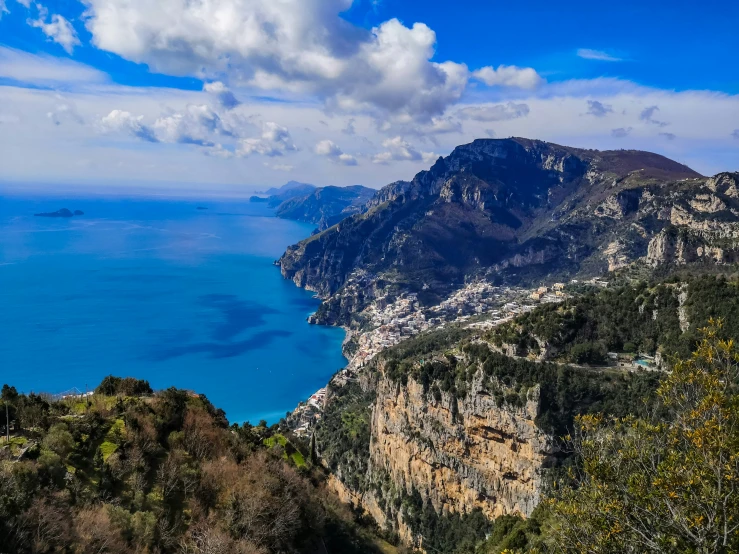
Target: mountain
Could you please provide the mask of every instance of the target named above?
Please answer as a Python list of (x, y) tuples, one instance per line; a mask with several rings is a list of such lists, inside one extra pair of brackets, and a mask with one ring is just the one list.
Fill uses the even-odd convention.
[(314, 185), (295, 181), (289, 181), (288, 183), (279, 188), (271, 188), (261, 193), (268, 196), (254, 196), (250, 197), (250, 202), (265, 202), (271, 207), (278, 207), (282, 202), (295, 197), (299, 197), (311, 194), (316, 188)]
[(292, 180), (280, 187), (273, 187), (265, 191), (257, 193), (268, 196), (276, 196), (285, 195), (291, 191), (300, 191), (301, 193), (316, 188), (315, 185)]
[(739, 174), (724, 173), (708, 179), (687, 167), (655, 153), (630, 150), (602, 151), (573, 148), (535, 140), (516, 138), (508, 139), (482, 139), (460, 146), (409, 182), (399, 181), (382, 188), (367, 205), (368, 210), (288, 248), (279, 261), (283, 275), (301, 286), (319, 293), (325, 300), (315, 319), (320, 322), (349, 324), (352, 314), (360, 311), (375, 298), (404, 291), (417, 292), (423, 302), (436, 302), (470, 278), (483, 277), (507, 283), (528, 283), (570, 275), (595, 275), (618, 269), (641, 257), (652, 266), (691, 262), (724, 263), (737, 259), (739, 232)]
[(359, 185), (343, 187), (329, 186), (316, 189), (306, 196), (297, 196), (284, 201), (277, 208), (276, 215), (279, 217), (317, 224), (319, 231), (323, 231), (349, 216), (366, 211), (366, 204), (374, 195), (378, 191)]

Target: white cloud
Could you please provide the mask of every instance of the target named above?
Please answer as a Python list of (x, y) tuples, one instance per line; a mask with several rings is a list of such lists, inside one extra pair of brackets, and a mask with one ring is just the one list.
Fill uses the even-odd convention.
[(240, 147), (236, 154), (243, 156), (248, 156), (255, 153), (270, 157), (278, 156), (282, 156), (285, 152), (298, 150), (293, 142), (288, 129), (273, 122), (265, 122), (262, 126), (262, 132), (260, 138), (249, 138), (240, 140)]
[(463, 119), (473, 120), (486, 122), (510, 120), (528, 116), (530, 109), (527, 103), (519, 103), (509, 102), (505, 104), (486, 104), (466, 107), (458, 110), (457, 116)]
[(100, 124), (101, 129), (105, 132), (110, 132), (127, 134), (148, 142), (159, 142), (153, 130), (144, 124), (142, 115), (136, 116), (126, 111), (115, 109), (101, 119)]
[(294, 166), (287, 164), (271, 164), (265, 163), (264, 166), (274, 170), (279, 171), (291, 172), (294, 168)]
[(396, 137), (383, 141), (382, 146), (387, 150), (373, 156), (372, 161), (377, 164), (387, 164), (393, 161), (423, 161), (427, 163), (434, 160), (438, 155), (432, 152), (421, 152), (399, 136)]
[[(285, 177), (328, 185), (344, 185), (351, 182), (377, 187), (399, 179), (409, 179), (435, 161), (428, 149), (445, 156), (456, 146), (494, 133), (499, 137), (529, 137), (577, 147), (605, 149), (630, 148), (655, 151), (686, 164), (705, 174), (736, 168), (738, 138), (732, 138), (738, 123), (726, 114), (739, 113), (739, 96), (705, 91), (662, 91), (614, 79), (543, 84), (537, 91), (503, 89), (483, 94), (485, 87), (469, 90), (464, 104), (433, 117), (453, 123), (460, 109), (474, 108), (465, 114), (490, 116), (489, 107), (525, 104), (530, 111), (528, 117), (497, 117), (491, 122), (465, 116), (460, 134), (451, 132), (426, 136), (394, 131), (400, 121), (394, 116), (394, 127), (383, 131), (368, 114), (353, 114), (355, 135), (341, 133), (349, 118), (327, 114), (319, 102), (276, 102), (253, 95), (253, 91), (234, 89), (238, 97), (251, 98), (233, 109), (224, 109), (212, 92), (123, 86), (98, 80), (97, 72), (64, 60), (30, 56), (32, 74), (45, 64), (53, 75), (60, 75), (68, 67), (81, 74), (80, 80), (64, 88), (63, 96), (46, 86), (26, 88), (10, 85), (0, 86), (0, 152), (4, 152), (0, 182), (87, 183), (100, 189), (110, 186), (149, 186), (179, 190), (190, 187), (205, 193), (227, 189), (239, 195), (253, 188), (283, 184)], [(162, 142), (176, 140), (153, 126), (157, 120), (189, 112), (188, 106), (207, 106), (219, 116), (221, 126), (203, 138), (214, 145), (206, 147)], [(240, 156), (241, 139), (260, 140), (264, 121), (290, 127), (290, 145), (311, 145), (299, 150), (286, 150), (284, 157)], [(371, 171), (357, 172), (357, 168), (328, 162), (313, 150), (319, 139), (334, 141), (344, 152), (378, 154)], [(654, 117), (671, 122), (669, 131), (679, 137), (671, 141), (657, 133), (666, 130), (638, 119), (645, 107), (660, 106)], [(605, 117), (584, 117), (588, 99), (595, 99), (614, 110)], [(60, 105), (73, 106), (84, 124), (72, 123)], [(128, 113), (112, 120), (105, 129), (100, 119), (115, 110)], [(443, 121), (419, 123), (409, 119), (402, 120), (419, 129), (425, 126), (443, 127)], [(13, 72), (25, 71), (18, 58), (14, 58)], [(628, 130), (627, 136), (612, 136), (613, 128)], [(55, 112), (62, 125), (54, 125), (47, 114)], [(30, 152), (45, 164), (29, 163)], [(387, 138), (402, 137), (380, 148)], [(420, 141), (434, 139), (433, 148)], [(490, 103), (490, 94), (501, 100)], [(100, 137), (100, 129), (111, 133)], [(0, 69), (4, 51), (0, 48)]]
[(0, 76), (27, 84), (43, 86), (51, 86), (59, 84), (103, 83), (108, 80), (107, 75), (93, 68), (65, 58), (59, 58), (38, 54), (33, 54), (7, 47), (0, 46)]
[(596, 117), (603, 117), (608, 114), (613, 112), (612, 106), (593, 100), (587, 100), (588, 108), (587, 114), (592, 115)]
[(228, 89), (225, 84), (219, 81), (204, 83), (203, 90), (214, 95), (222, 106), (227, 109), (232, 109), (238, 106), (240, 103), (236, 98), (231, 90)]
[(78, 112), (75, 106), (69, 102), (65, 101), (64, 97), (58, 96), (59, 102), (51, 111), (47, 112), (47, 116), (57, 127), (67, 120), (81, 125), (85, 123), (83, 119)]
[(216, 76), (227, 72), (232, 83), (265, 89), (311, 94), (322, 98), (330, 109), (353, 112), (369, 112), (377, 114), (408, 115), (419, 120), (442, 114), (447, 107), (459, 99), (467, 84), (468, 70), (464, 64), (432, 62), (436, 38), (435, 32), (420, 22), (408, 28), (394, 18), (369, 31), (352, 25), (339, 15), (351, 6), (351, 0), (284, 0), (276, 4), (271, 0), (222, 0), (218, 2), (194, 2), (187, 0), (85, 0), (89, 8), (86, 23), (95, 46), (136, 62), (149, 64), (154, 71), (177, 75)]
[(37, 20), (29, 20), (29, 24), (33, 27), (38, 28), (51, 40), (62, 46), (67, 53), (71, 54), (76, 46), (81, 44), (74, 28), (70, 22), (62, 16), (57, 14), (52, 14), (50, 20), (47, 20), (49, 16), (48, 10), (39, 4), (37, 4), (39, 15)]
[(352, 166), (357, 166), (357, 161), (354, 156), (344, 153), (339, 146), (332, 141), (327, 139), (317, 143), (313, 151), (320, 156), (324, 156), (333, 162), (343, 165)]
[(10, 13), (6, 5), (5, 0), (0, 0), (0, 19), (2, 19), (3, 14), (8, 13)]
[(582, 48), (577, 50), (577, 56), (584, 59), (601, 61), (616, 62), (623, 61), (622, 59), (614, 56), (604, 51), (589, 49)]
[(214, 146), (213, 135), (231, 135), (232, 133), (226, 130), (220, 117), (210, 106), (189, 104), (183, 112), (175, 112), (157, 119), (154, 125), (158, 136), (162, 142), (189, 144), (204, 146)]
[(215, 145), (204, 146), (201, 150), (202, 153), (207, 156), (216, 158), (227, 159), (234, 157), (234, 152), (224, 147), (220, 144), (213, 144)]
[(545, 80), (532, 68), (521, 68), (514, 66), (509, 66), (501, 65), (496, 69), (490, 65), (477, 70), (472, 73), (473, 77), (489, 86), (498, 86), (511, 87), (525, 89), (534, 89), (540, 86)]

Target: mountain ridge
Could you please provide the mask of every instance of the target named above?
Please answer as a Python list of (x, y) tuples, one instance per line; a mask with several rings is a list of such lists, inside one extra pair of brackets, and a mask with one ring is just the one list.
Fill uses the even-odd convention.
[[(658, 154), (632, 150), (599, 151), (575, 148), (529, 139), (479, 139), (457, 148), (409, 181), (397, 181), (379, 190), (367, 204), (367, 211), (344, 220), (327, 230), (288, 248), (279, 262), (283, 275), (303, 287), (313, 290), (329, 302), (317, 315), (318, 322), (345, 323), (349, 313), (359, 311), (380, 291), (408, 290), (436, 299), (475, 275), (507, 281), (534, 282), (548, 276), (602, 273), (647, 254), (649, 242), (672, 222), (672, 216), (661, 208), (660, 202), (690, 208), (690, 198), (706, 188), (707, 179), (686, 166)], [(734, 198), (724, 198), (721, 217), (726, 225), (739, 221), (739, 209)], [(364, 275), (373, 286), (347, 300), (336, 295), (362, 280)]]

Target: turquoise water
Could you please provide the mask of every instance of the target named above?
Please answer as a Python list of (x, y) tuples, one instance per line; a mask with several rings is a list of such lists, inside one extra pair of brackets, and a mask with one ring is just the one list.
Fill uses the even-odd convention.
[[(0, 380), (26, 392), (58, 392), (95, 386), (108, 374), (149, 379), (153, 388), (180, 387), (203, 393), (234, 422), (266, 420), (274, 422), (327, 382), (328, 378), (346, 363), (341, 354), (342, 329), (309, 325), (305, 318), (319, 306), (311, 294), (284, 280), (273, 263), (287, 246), (309, 235), (311, 226), (275, 218), (266, 206), (247, 202), (28, 198), (0, 197)], [(54, 211), (63, 207), (83, 210), (86, 215), (69, 219), (33, 217), (32, 213)]]

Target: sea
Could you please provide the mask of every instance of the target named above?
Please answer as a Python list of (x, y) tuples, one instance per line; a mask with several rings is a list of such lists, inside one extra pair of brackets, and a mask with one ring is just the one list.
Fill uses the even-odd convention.
[[(65, 198), (0, 196), (0, 385), (7, 383), (20, 391), (56, 394), (71, 390), (92, 391), (106, 375), (147, 379), (154, 389), (176, 387), (204, 394), (214, 405), (225, 410), (230, 423), (276, 421), (325, 384), (333, 374), (347, 363), (341, 352), (343, 329), (312, 325), (306, 319), (320, 304), (311, 294), (283, 278), (274, 263), (288, 246), (310, 235), (314, 226), (277, 218), (266, 204), (227, 199), (207, 200), (148, 198)], [(68, 218), (33, 217), (35, 213), (55, 211), (62, 208), (84, 211), (84, 215)]]

